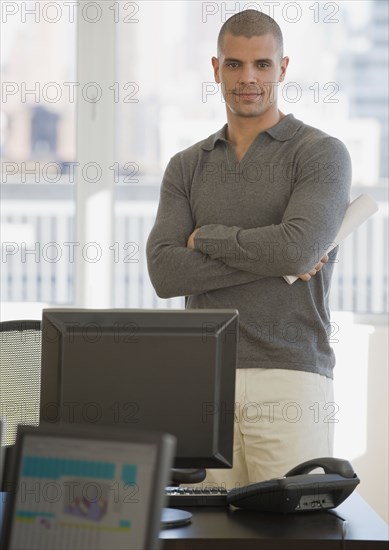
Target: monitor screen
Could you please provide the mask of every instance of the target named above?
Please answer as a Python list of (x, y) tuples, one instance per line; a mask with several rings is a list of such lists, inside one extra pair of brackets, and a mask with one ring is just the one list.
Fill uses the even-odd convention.
[(19, 427), (16, 445), (12, 450), (12, 467), (7, 472), (6, 487), (9, 492), (6, 505), (5, 530), (2, 534), (2, 548), (24, 550), (52, 550), (69, 549), (76, 550), (137, 548), (146, 550), (159, 548), (160, 514), (164, 502), (163, 491), (174, 455), (175, 441), (171, 435), (103, 427), (64, 424), (58, 425), (46, 425), (42, 424), (38, 427)]
[(235, 373), (237, 360), (238, 312), (234, 310), (127, 310), (49, 309), (43, 311), (42, 334), (42, 361), (40, 419), (49, 422), (89, 423), (114, 426), (119, 425), (172, 433), (178, 439), (174, 466), (178, 468), (232, 468), (235, 385)]

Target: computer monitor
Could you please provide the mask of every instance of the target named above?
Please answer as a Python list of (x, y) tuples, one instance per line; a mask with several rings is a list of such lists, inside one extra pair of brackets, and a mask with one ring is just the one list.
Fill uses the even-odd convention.
[(232, 468), (235, 388), (238, 332), (238, 312), (234, 310), (137, 310), (47, 309), (43, 311), (42, 332), (42, 358), (40, 419), (49, 422), (65, 422), (134, 427), (171, 433), (178, 439), (174, 464), (175, 468)]
[(159, 540), (161, 510), (164, 503), (164, 490), (174, 455), (175, 441), (171, 435), (108, 427), (86, 425), (55, 424), (45, 425), (41, 423), (39, 427), (19, 426), (15, 445), (11, 450), (12, 458), (6, 477), (6, 488), (8, 492), (0, 546), (5, 550), (62, 550), (66, 549), (79, 550), (120, 550), (124, 548), (143, 550), (157, 549), (161, 546)]

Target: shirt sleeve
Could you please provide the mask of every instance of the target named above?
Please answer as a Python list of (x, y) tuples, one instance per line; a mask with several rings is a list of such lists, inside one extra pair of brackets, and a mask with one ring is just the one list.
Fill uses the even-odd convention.
[(249, 229), (214, 224), (201, 227), (195, 237), (195, 248), (212, 259), (222, 261), (228, 266), (264, 277), (290, 275), (300, 275), (308, 272), (320, 259), (335, 237), (342, 222), (349, 200), (349, 193), (351, 182), (351, 163), (349, 153), (342, 142), (329, 136), (324, 136), (301, 152), (299, 161), (296, 165), (296, 177), (292, 192), (281, 222), (277, 224)]
[(194, 223), (189, 200), (189, 189), (185, 186), (179, 153), (171, 159), (165, 171), (161, 189), (160, 200), (155, 223), (148, 239), (146, 249), (149, 277), (159, 297), (166, 298), (177, 296), (186, 296), (204, 293), (212, 290), (244, 284), (259, 279), (258, 275), (235, 268), (216, 258), (212, 258), (198, 250), (186, 248), (187, 239), (194, 230)]

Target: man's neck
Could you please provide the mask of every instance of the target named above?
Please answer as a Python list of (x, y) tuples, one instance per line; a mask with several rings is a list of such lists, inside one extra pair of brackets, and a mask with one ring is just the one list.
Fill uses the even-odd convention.
[(277, 109), (265, 117), (247, 117), (237, 116), (227, 110), (227, 120), (228, 124), (227, 133), (227, 138), (233, 145), (237, 149), (247, 149), (258, 134), (263, 132), (277, 124), (285, 115)]

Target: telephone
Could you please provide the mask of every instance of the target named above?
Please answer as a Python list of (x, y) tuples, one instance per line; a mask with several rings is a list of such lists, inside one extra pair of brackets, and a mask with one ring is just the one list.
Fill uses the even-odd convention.
[[(292, 469), (281, 478), (276, 478), (229, 490), (227, 497), (227, 503), (236, 507), (266, 512), (286, 513), (323, 510), (336, 507), (351, 494), (360, 481), (349, 462), (338, 458), (325, 457), (310, 460), (299, 465)], [(325, 473), (308, 473), (317, 468), (322, 468)]]

